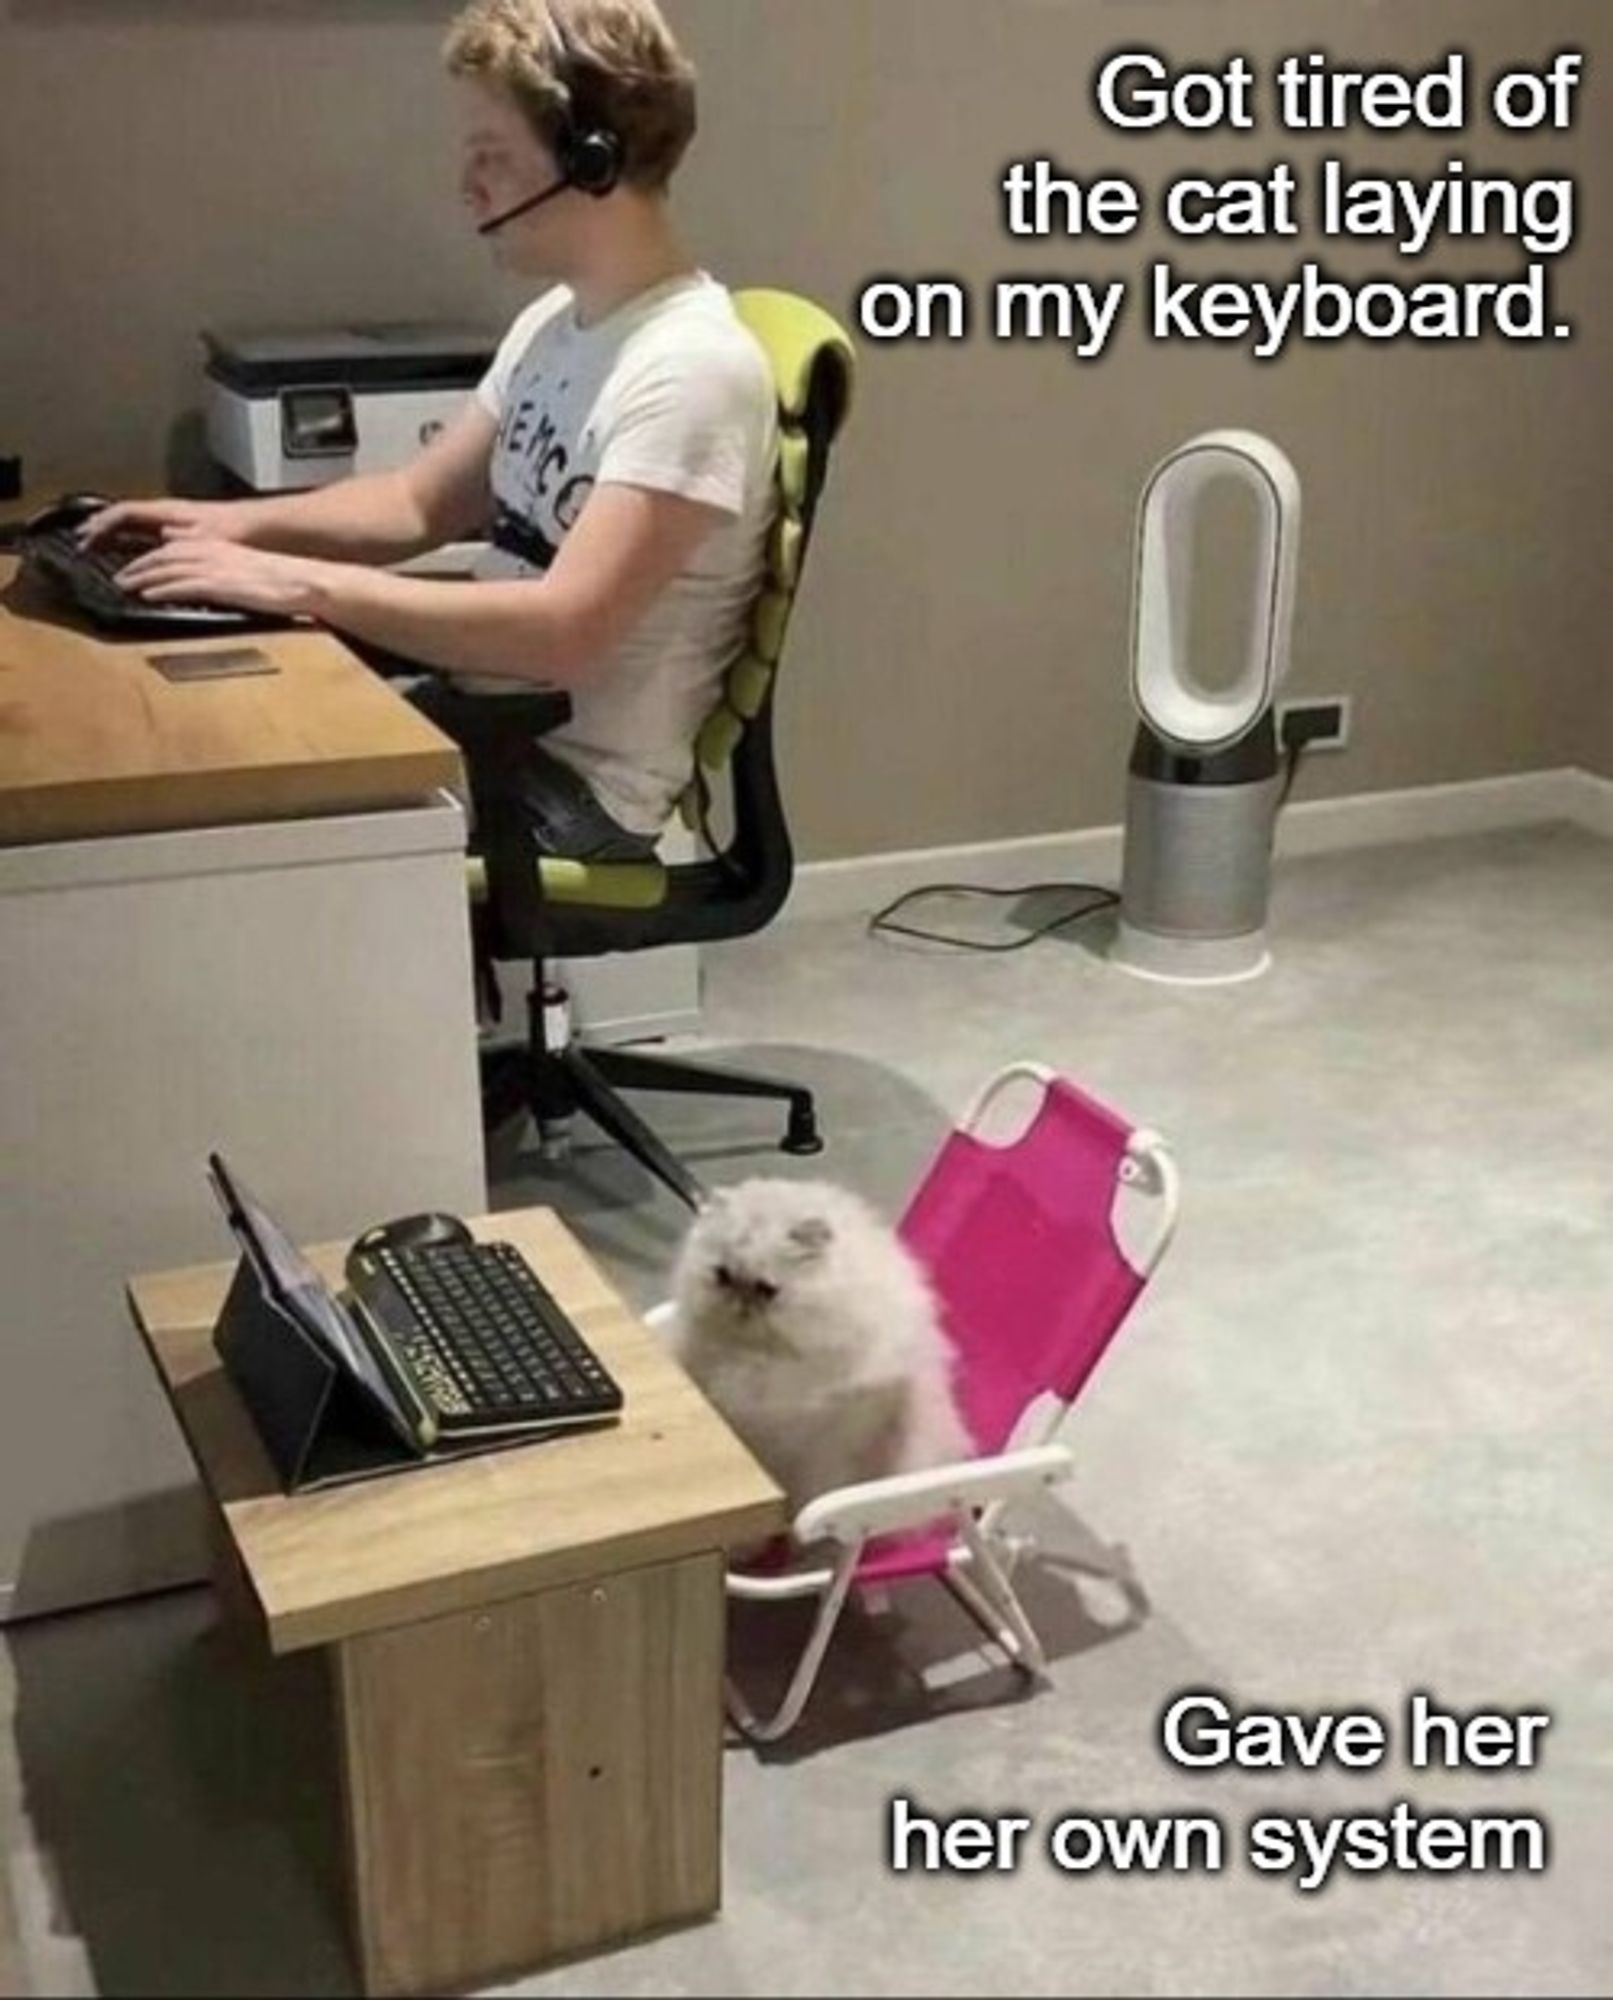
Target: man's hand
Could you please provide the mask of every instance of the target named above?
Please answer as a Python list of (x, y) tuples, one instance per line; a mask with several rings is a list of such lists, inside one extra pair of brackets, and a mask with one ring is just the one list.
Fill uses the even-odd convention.
[(200, 535), (181, 535), (137, 558), (117, 573), (120, 585), (151, 603), (204, 603), (224, 605), (263, 614), (292, 617), (317, 615), (321, 585), (334, 565), (311, 559), (268, 553)]
[(118, 502), (103, 509), (84, 522), (79, 537), (89, 545), (121, 530), (157, 535), (166, 540), (196, 537), (245, 545), (250, 543), (262, 512), (253, 501), (202, 502), (170, 497)]

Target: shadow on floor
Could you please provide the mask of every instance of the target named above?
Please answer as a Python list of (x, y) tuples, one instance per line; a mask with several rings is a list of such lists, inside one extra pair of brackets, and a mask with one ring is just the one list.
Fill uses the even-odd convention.
[[(780, 1743), (755, 1747), (765, 1762), (793, 1763), (834, 1748), (972, 1711), (1031, 1701), (1044, 1691), (1011, 1666), (946, 1589), (929, 1578), (893, 1586), (888, 1609), (873, 1614), (852, 1598), (834, 1635), (811, 1700), (795, 1730)], [(1041, 1552), (1024, 1559), (1015, 1586), (1047, 1655), (1054, 1680), (1061, 1665), (1124, 1637), (1141, 1626), (1151, 1607), (1123, 1552), (1106, 1550), (1067, 1512), (1044, 1504), (1034, 1520)], [(755, 1711), (764, 1717), (776, 1710), (814, 1620), (814, 1600), (769, 1605), (750, 1602), (732, 1605), (729, 1629), (729, 1668)]]
[(47, 1957), (77, 1943), (100, 1994), (218, 1995), (347, 1994), (358, 1990), (345, 1940), (339, 1777), (326, 1662), (317, 1655), (278, 1661), (217, 1625), (210, 1592), (203, 1590), (29, 1624), (7, 1634), (17, 1680), (15, 1724), (23, 1804), (45, 1872), (19, 1910), (25, 1948)]
[[(816, 1158), (794, 1158), (777, 1150), (785, 1123), (780, 1108), (751, 1101), (635, 1092), (631, 1100), (674, 1151), (715, 1188), (753, 1177), (830, 1180), (855, 1190), (890, 1219), (897, 1217), (949, 1127), (945, 1111), (901, 1074), (856, 1056), (800, 1046), (737, 1046), (711, 1050), (712, 1063), (779, 1074), (814, 1091), (827, 1150)], [(541, 1160), (531, 1123), (523, 1120), (501, 1132), (489, 1150), (491, 1205), (496, 1211), (546, 1205), (555, 1209), (638, 1307), (658, 1300), (690, 1218), (681, 1203), (585, 1119), (577, 1119), (570, 1159), (552, 1166)]]
[[(128, 1607), (39, 1621), (7, 1635), (17, 1677), (16, 1746), (32, 1845), (44, 1856), (45, 1891), (21, 1910), (23, 1943), (35, 1960), (81, 1951), (100, 1995), (353, 1995), (359, 1987), (346, 1942), (338, 1771), (328, 1675), (318, 1655), (271, 1661), (255, 1643), (218, 1625), (209, 1591), (190, 1591)], [(981, 1642), (978, 1630), (940, 1586), (921, 1581), (895, 1589), (889, 1614), (847, 1611), (804, 1719), (786, 1742), (757, 1752), (766, 1763), (793, 1764), (833, 1748), (978, 1710), (1057, 1697), (1033, 1688)], [(1141, 1590), (1074, 1581), (1105, 1554), (1070, 1516), (1049, 1506), (1037, 1524), (1044, 1551), (1021, 1571), (1020, 1590), (1058, 1676), (1062, 1665), (1130, 1633), (1148, 1612)], [(736, 1607), (730, 1647), (736, 1673), (756, 1701), (781, 1688), (806, 1629), (804, 1607)]]

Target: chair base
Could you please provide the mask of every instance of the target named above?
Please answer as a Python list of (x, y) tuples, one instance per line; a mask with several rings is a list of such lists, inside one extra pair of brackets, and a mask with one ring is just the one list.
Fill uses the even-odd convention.
[[(932, 1573), (1001, 1652), (1006, 1663), (1036, 1687), (1050, 1682), (1048, 1657), (1011, 1580), (1016, 1559), (1031, 1543), (986, 1531), (971, 1515), (957, 1520), (958, 1540), (944, 1564)], [(758, 1715), (733, 1675), (725, 1677), (724, 1696), (729, 1720), (741, 1736), (759, 1744), (774, 1744), (796, 1727), (814, 1690), (832, 1636), (852, 1589), (856, 1586), (864, 1545), (859, 1542), (842, 1547), (831, 1570), (780, 1580), (767, 1596), (817, 1595), (818, 1613), (784, 1694), (770, 1715)], [(742, 1576), (729, 1575), (730, 1597), (752, 1596)], [(791, 1587), (796, 1580), (809, 1587), (798, 1592)]]
[(824, 1149), (811, 1092), (786, 1080), (627, 1049), (588, 1049), (573, 1041), (558, 1049), (547, 1046), (542, 1000), (529, 1000), (530, 1030), (526, 1046), (489, 1050), (482, 1059), (483, 1128), (491, 1134), (525, 1113), (547, 1134), (578, 1112), (584, 1113), (692, 1210), (700, 1208), (710, 1192), (620, 1094), (626, 1090), (772, 1100), (788, 1106), (788, 1121), (779, 1149), (795, 1156), (814, 1156)]

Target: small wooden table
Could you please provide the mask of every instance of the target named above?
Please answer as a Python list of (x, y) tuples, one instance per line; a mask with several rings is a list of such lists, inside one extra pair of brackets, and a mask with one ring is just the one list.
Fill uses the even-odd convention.
[[(777, 1532), (786, 1513), (777, 1489), (553, 1215), (536, 1210), (475, 1223), (478, 1236), (516, 1242), (569, 1312), (624, 1389), (623, 1421), (608, 1429), (321, 1493), (285, 1496), (211, 1345), (230, 1266), (138, 1278), (129, 1289), (134, 1314), (222, 1521), (226, 1541), (274, 1652), (328, 1646), (334, 1666), (358, 1949), (366, 1991), (383, 1994), (465, 1988), (716, 1910), (719, 1902), (725, 1548)], [(343, 1252), (331, 1246), (311, 1255), (334, 1278)]]

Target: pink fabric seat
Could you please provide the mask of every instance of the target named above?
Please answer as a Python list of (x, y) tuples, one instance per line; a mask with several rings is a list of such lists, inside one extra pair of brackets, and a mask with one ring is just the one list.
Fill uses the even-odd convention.
[(1046, 1086), (1040, 1108), (1024, 1134), (1008, 1147), (994, 1146), (965, 1129), (952, 1133), (909, 1205), (898, 1231), (935, 1286), (959, 1360), (959, 1404), (979, 1451), (1001, 1451), (1029, 1404), (1045, 1392), (1072, 1403), (1142, 1290), (1145, 1277), (1127, 1262), (1115, 1234), (1113, 1204), (1133, 1133), (1118, 1117), (1060, 1077)]
[(944, 1572), (955, 1538), (949, 1525), (943, 1522), (934, 1528), (914, 1534), (879, 1538), (868, 1545), (857, 1566), (856, 1580), (859, 1585), (881, 1585)]

